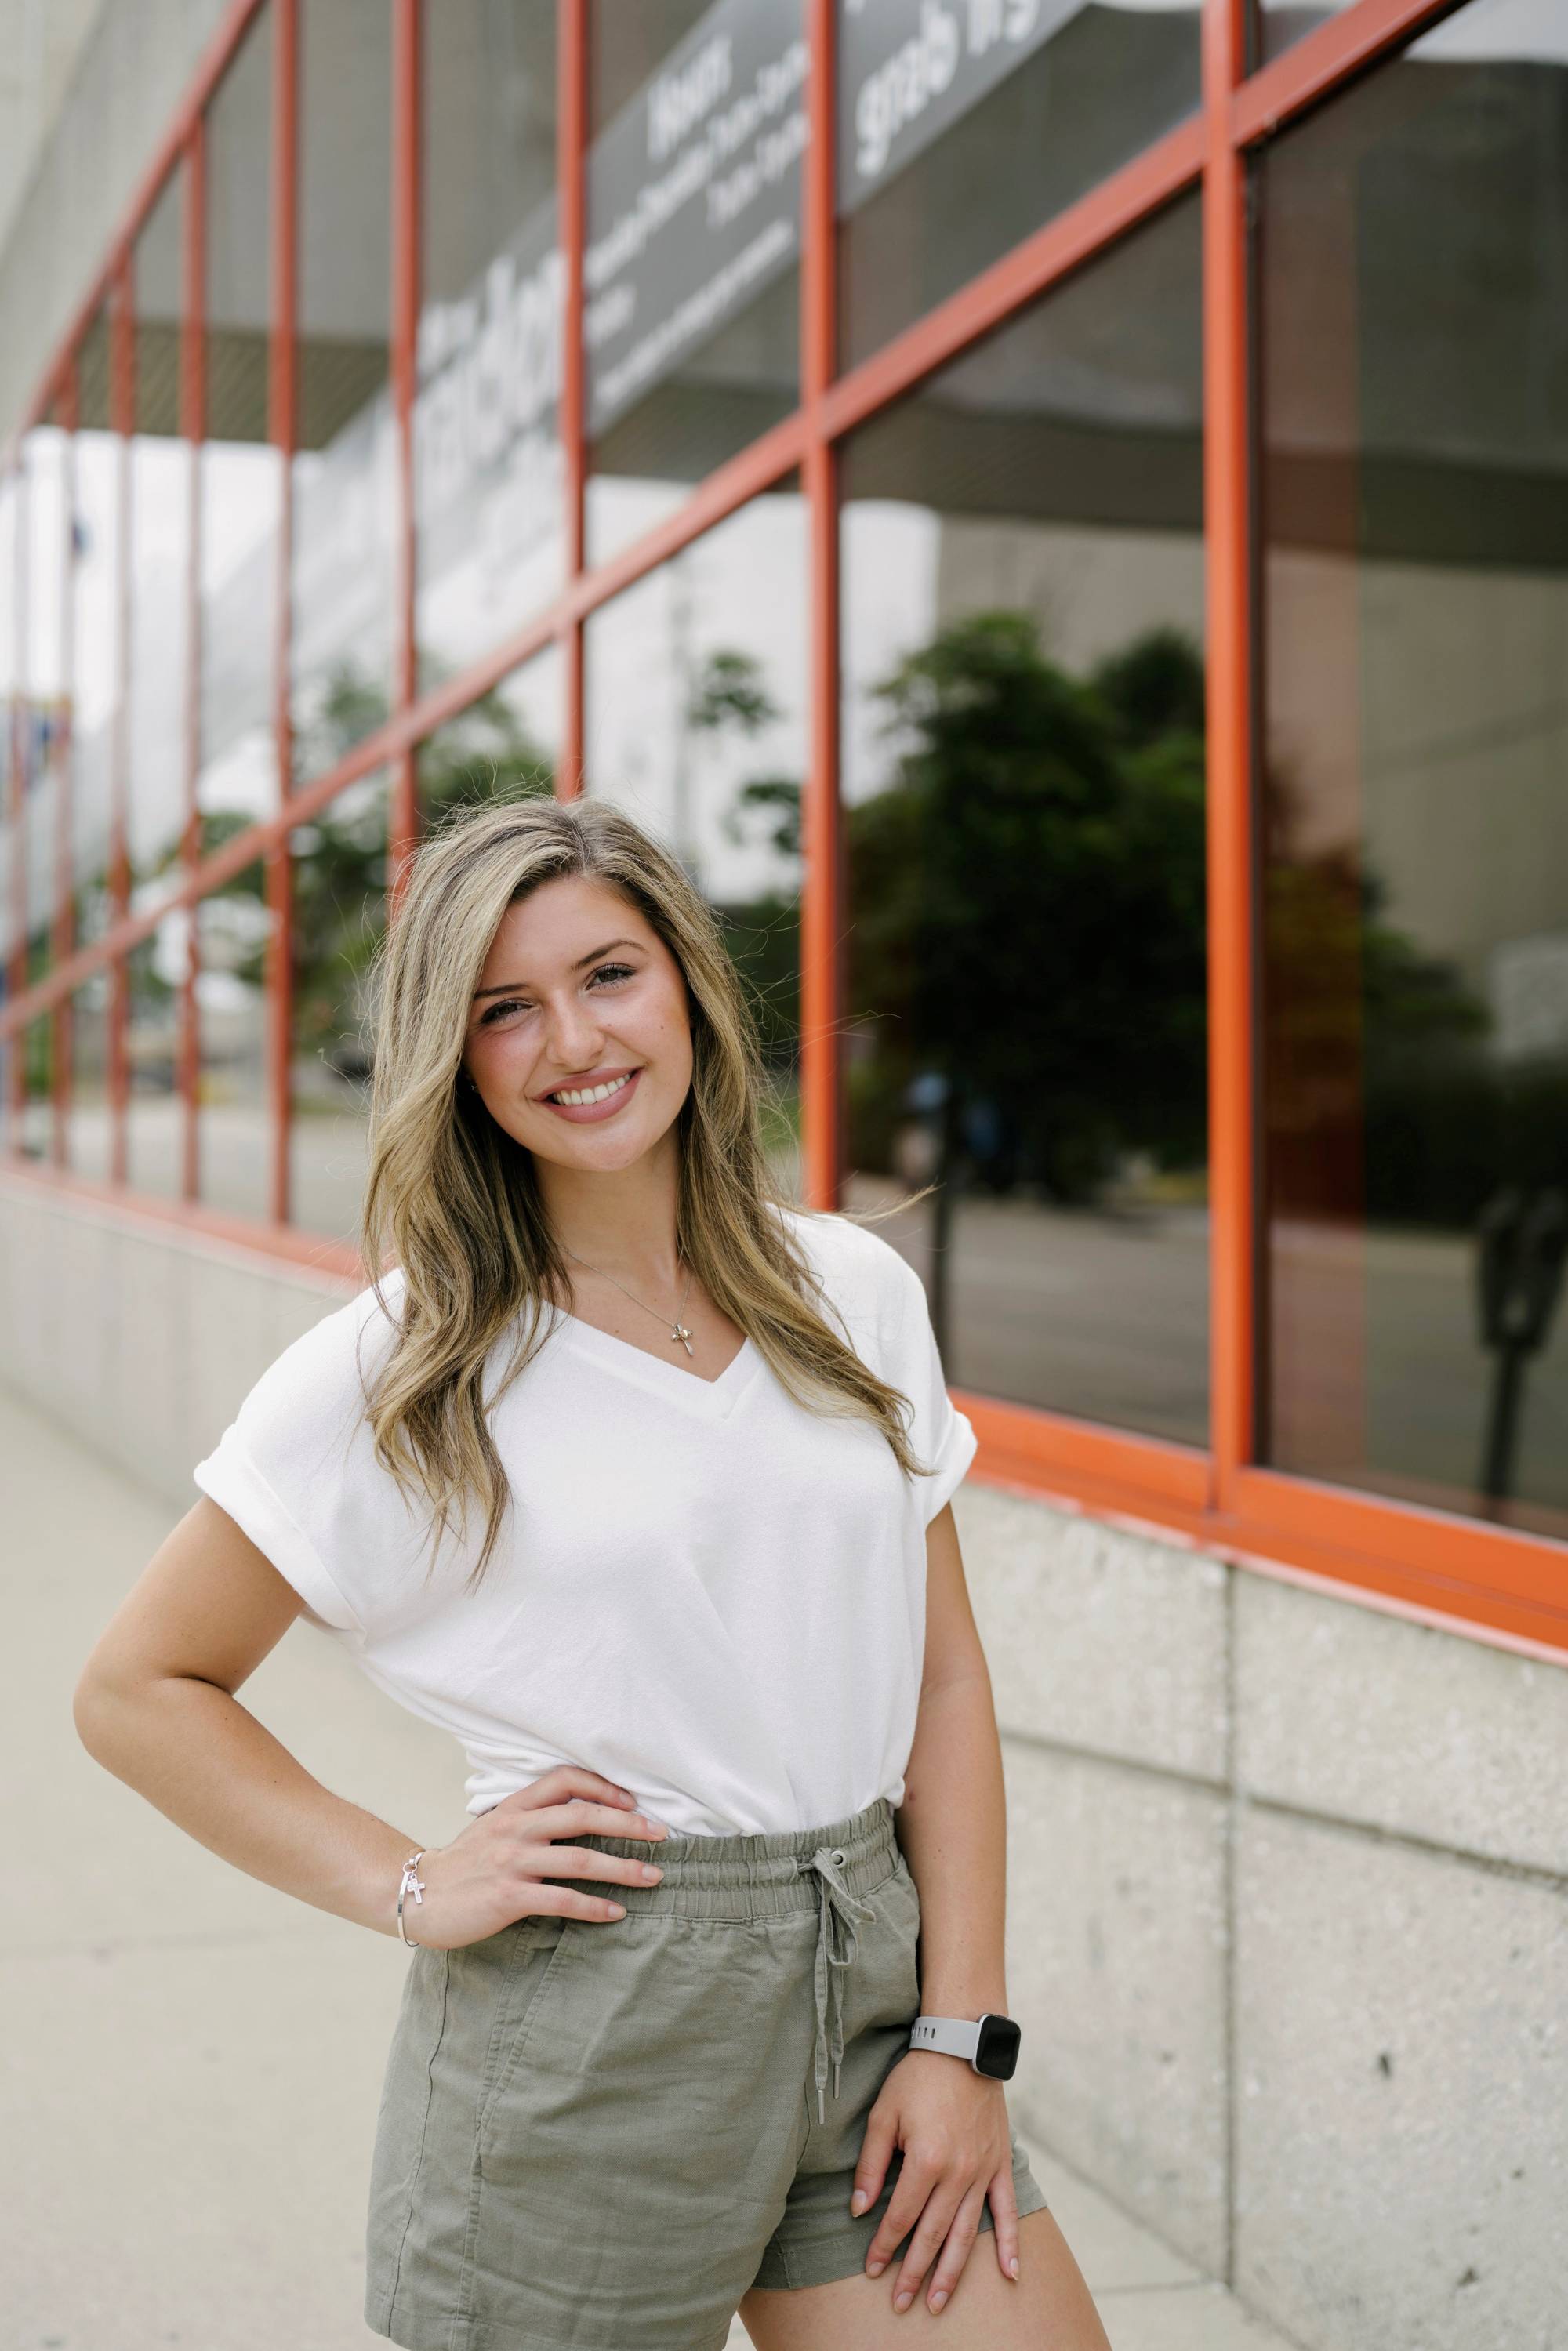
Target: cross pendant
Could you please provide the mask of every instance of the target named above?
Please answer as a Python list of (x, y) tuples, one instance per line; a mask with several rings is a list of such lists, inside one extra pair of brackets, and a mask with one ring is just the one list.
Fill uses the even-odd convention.
[(691, 1336), (689, 1329), (677, 1322), (672, 1331), (672, 1341), (678, 1340), (684, 1343), (689, 1357), (695, 1353), (690, 1343)]

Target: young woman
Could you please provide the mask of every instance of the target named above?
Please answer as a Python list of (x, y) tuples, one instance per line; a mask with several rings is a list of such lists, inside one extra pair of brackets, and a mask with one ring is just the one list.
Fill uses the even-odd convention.
[[(382, 961), (363, 1251), (379, 1279), (279, 1355), (194, 1476), (203, 1491), (94, 1649), (77, 1697), (89, 1750), (211, 1849), (272, 1886), (413, 1946), (376, 2126), (368, 2228), (367, 2323), (410, 2351), (719, 2351), (737, 2309), (759, 2351), (866, 2351), (933, 2337), (957, 2351), (1109, 2351), (1087, 2290), (1010, 2128), (1003, 2084), (1017, 2041), (1004, 1991), (1004, 1811), (998, 1735), (949, 1503), (976, 1441), (947, 1396), (921, 1281), (886, 1241), (849, 1218), (793, 1208), (774, 1187), (759, 1144), (760, 1062), (740, 983), (712, 916), (674, 855), (612, 805), (528, 798), (460, 816), (422, 845)], [(234, 1697), (301, 1610), (340, 1639), (372, 1681), (465, 1744), (471, 1821), (433, 1849), (321, 1788)]]

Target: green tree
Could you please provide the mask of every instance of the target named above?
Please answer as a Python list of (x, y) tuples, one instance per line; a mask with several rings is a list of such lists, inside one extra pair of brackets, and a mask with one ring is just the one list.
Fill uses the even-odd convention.
[(1076, 679), (1041, 653), (1032, 615), (996, 610), (958, 619), (903, 662), (877, 690), (901, 752), (893, 786), (846, 812), (854, 928), (851, 942), (851, 1013), (873, 1045), (855, 1073), (856, 1164), (886, 1167), (912, 1079), (935, 1080), (942, 1100), (938, 1176), (947, 1192), (961, 1158), (998, 1189), (1027, 1179), (1064, 1203), (1091, 1199), (1126, 1147), (1145, 1148), (1167, 1166), (1200, 1163), (1204, 1145), (1205, 971), (1202, 667), (1197, 650), (1169, 631), (1155, 632), (1086, 679)]
[[(798, 877), (792, 889), (765, 891), (751, 900), (716, 902), (715, 910), (756, 1018), (765, 1060), (783, 1090), (789, 1090), (798, 1067), (800, 1026), (800, 890)], [(753, 739), (785, 715), (768, 689), (760, 663), (746, 652), (722, 647), (710, 653), (692, 684), (685, 715), (687, 735), (694, 737)], [(719, 821), (725, 838), (738, 845), (762, 840), (774, 854), (798, 871), (801, 853), (800, 783), (797, 777), (760, 775), (742, 779)]]
[[(342, 1076), (361, 1080), (370, 1071), (369, 1008), (364, 993), (366, 977), (385, 929), (389, 785), (379, 776), (351, 786), (291, 834), (294, 956), (294, 1037), (296, 1052), (322, 1057)], [(553, 790), (553, 762), (499, 691), (492, 688), (432, 737), (417, 755), (421, 817), (430, 824), (457, 806)], [(311, 727), (308, 773), (323, 772), (385, 716), (384, 701), (350, 667), (335, 674)], [(203, 841), (209, 854), (254, 821), (248, 812), (215, 810), (205, 818)], [(234, 877), (216, 893), (260, 899), (266, 888), (260, 862)], [(265, 976), (264, 940), (234, 966), (238, 978), (259, 987)]]

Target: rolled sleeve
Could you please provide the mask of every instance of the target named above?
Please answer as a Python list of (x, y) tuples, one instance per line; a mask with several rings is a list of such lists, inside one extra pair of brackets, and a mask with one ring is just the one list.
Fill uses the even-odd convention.
[(890, 1378), (910, 1397), (915, 1411), (909, 1432), (917, 1458), (932, 1473), (915, 1480), (924, 1523), (929, 1525), (960, 1485), (977, 1452), (977, 1438), (967, 1416), (954, 1405), (947, 1388), (924, 1283), (909, 1262), (890, 1249), (896, 1270), (895, 1344)]
[(918, 1481), (924, 1523), (929, 1525), (962, 1483), (977, 1452), (977, 1438), (968, 1416), (954, 1405), (944, 1389), (943, 1401), (946, 1407), (945, 1433), (936, 1456), (933, 1475)]
[(246, 1449), (232, 1424), (214, 1450), (192, 1472), (195, 1484), (226, 1512), (299, 1594), (308, 1610), (328, 1628), (363, 1638), (365, 1627), (308, 1540)]

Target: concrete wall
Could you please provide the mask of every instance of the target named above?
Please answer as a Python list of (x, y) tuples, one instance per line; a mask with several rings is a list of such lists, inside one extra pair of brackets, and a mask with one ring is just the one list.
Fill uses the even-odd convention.
[[(1003, 1729), (1009, 1807), (1009, 1992), (1027, 2040), (1010, 2104), (1021, 2126), (1312, 2351), (1563, 2351), (1568, 2320), (1568, 1673), (970, 1481), (956, 1505)], [(0, 1178), (0, 1375), (180, 1508), (195, 1499), (189, 1474), (267, 1362), (343, 1296), (340, 1286), (144, 1222), (132, 1226)]]

